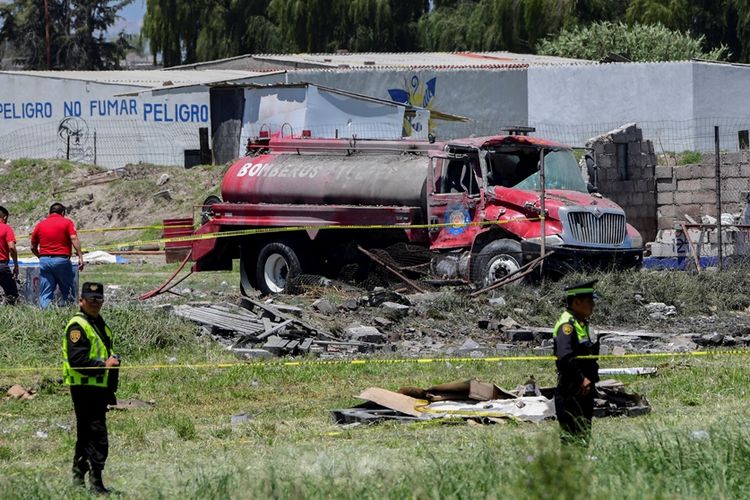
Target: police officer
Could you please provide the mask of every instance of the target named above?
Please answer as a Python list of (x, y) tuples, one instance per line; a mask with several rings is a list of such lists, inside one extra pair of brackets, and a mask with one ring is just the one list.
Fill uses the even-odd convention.
[(80, 296), (80, 311), (68, 321), (62, 346), (63, 354), (63, 375), (65, 384), (69, 385), (76, 418), (77, 438), (73, 462), (73, 481), (75, 485), (84, 486), (85, 473), (90, 472), (90, 486), (93, 493), (106, 495), (110, 492), (103, 484), (102, 473), (108, 454), (108, 438), (106, 424), (107, 405), (116, 403), (115, 393), (117, 388), (119, 370), (109, 370), (120, 365), (119, 358), (113, 351), (113, 333), (99, 314), (104, 300), (103, 287), (101, 283), (87, 282), (83, 284)]
[(555, 395), (556, 414), (561, 428), (561, 440), (564, 444), (573, 443), (588, 445), (591, 434), (595, 389), (595, 383), (599, 381), (597, 359), (579, 359), (578, 356), (599, 355), (599, 344), (593, 342), (590, 336), (588, 319), (593, 314), (595, 294), (594, 289), (597, 279), (565, 287), (566, 303), (567, 307), (553, 329), (554, 349), (558, 374), (558, 383)]

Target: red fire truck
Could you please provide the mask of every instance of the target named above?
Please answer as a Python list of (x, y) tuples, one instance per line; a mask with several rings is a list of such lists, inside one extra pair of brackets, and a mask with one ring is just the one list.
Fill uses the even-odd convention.
[(295, 276), (303, 274), (333, 274), (348, 262), (362, 256), (355, 248), (383, 248), (398, 242), (428, 248), (433, 272), (442, 278), (463, 278), (483, 286), (514, 272), (540, 255), (543, 249), (555, 251), (545, 262), (545, 272), (562, 272), (583, 267), (633, 267), (641, 265), (643, 244), (640, 234), (626, 222), (622, 208), (592, 191), (583, 178), (571, 147), (535, 137), (514, 134), (444, 141), (323, 139), (304, 137), (261, 137), (248, 142), (248, 155), (231, 164), (222, 181), (221, 198), (213, 197), (204, 203), (204, 224), (195, 232), (203, 238), (193, 242), (194, 271), (229, 270), (233, 259), (239, 259), (243, 289), (254, 287), (267, 294), (287, 291)]

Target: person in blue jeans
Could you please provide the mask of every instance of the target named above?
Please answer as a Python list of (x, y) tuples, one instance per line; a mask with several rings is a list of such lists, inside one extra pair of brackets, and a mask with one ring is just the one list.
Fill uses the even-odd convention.
[(84, 264), (82, 253), (75, 226), (72, 220), (65, 217), (65, 207), (60, 203), (54, 203), (50, 207), (48, 216), (37, 224), (32, 231), (31, 240), (31, 251), (39, 258), (40, 266), (40, 285), (39, 306), (44, 310), (52, 303), (55, 289), (59, 287), (61, 294), (61, 305), (73, 304), (78, 294), (75, 285), (76, 274), (70, 260), (73, 248), (76, 252), (78, 257), (78, 271), (83, 270)]

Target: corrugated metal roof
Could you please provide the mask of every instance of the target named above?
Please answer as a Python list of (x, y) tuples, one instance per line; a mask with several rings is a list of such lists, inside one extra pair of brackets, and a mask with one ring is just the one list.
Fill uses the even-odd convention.
[(471, 68), (485, 68), (582, 64), (597, 64), (593, 61), (527, 54), (520, 54), (508, 52), (415, 52), (411, 53), (347, 53), (325, 54), (258, 54), (251, 56), (255, 59), (290, 64), (315, 65), (322, 67), (337, 68), (341, 67), (358, 68), (387, 67), (433, 67), (448, 68), (452, 67)]
[(268, 74), (268, 72), (255, 72), (235, 70), (229, 70), (208, 69), (206, 70), (193, 70), (175, 71), (153, 70), (117, 71), (4, 71), (0, 74), (8, 74), (61, 79), (80, 80), (106, 84), (130, 85), (140, 87), (152, 88), (159, 87), (204, 84), (234, 80)]

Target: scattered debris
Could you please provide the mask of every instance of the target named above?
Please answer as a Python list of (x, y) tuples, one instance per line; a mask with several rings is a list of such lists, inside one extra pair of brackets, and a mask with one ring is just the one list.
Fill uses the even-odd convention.
[[(396, 392), (378, 388), (368, 388), (356, 397), (366, 402), (352, 408), (331, 410), (333, 422), (342, 425), (357, 423), (374, 423), (386, 420), (411, 421), (458, 418), (479, 423), (496, 423), (509, 419), (520, 421), (537, 422), (555, 417), (554, 387), (539, 388), (532, 376), (513, 393), (492, 384), (476, 380), (459, 381), (426, 388), (405, 387)], [(612, 416), (637, 416), (649, 413), (651, 408), (647, 399), (640, 395), (626, 392), (622, 383), (614, 380), (605, 380), (596, 384), (596, 392), (594, 416), (598, 418)]]
[(253, 416), (245, 412), (241, 412), (232, 416), (230, 421), (232, 428), (246, 422), (248, 422), (253, 419)]
[(113, 405), (108, 405), (108, 409), (113, 410), (122, 410), (145, 409), (153, 409), (156, 405), (156, 401), (153, 400), (145, 401), (134, 399), (123, 399), (117, 401), (117, 404)]
[(33, 400), (36, 394), (36, 391), (27, 389), (20, 385), (16, 384), (9, 388), (7, 392), (7, 396), (12, 399), (29, 400)]
[(657, 370), (655, 366), (651, 366), (645, 367), (640, 366), (635, 368), (599, 368), (599, 375), (656, 375)]
[(656, 302), (647, 304), (644, 307), (650, 318), (654, 320), (663, 320), (668, 317), (677, 315), (677, 311), (675, 306), (669, 306), (663, 303)]
[(303, 312), (300, 308), (283, 304), (266, 304), (243, 296), (241, 307), (225, 304), (206, 304), (178, 305), (172, 309), (172, 314), (197, 322), (210, 328), (210, 334), (238, 355), (248, 358), (266, 358), (274, 355), (278, 356), (328, 352), (339, 353), (343, 351), (366, 352), (382, 347), (388, 339), (373, 327), (359, 327), (368, 329), (367, 334), (350, 335), (351, 340), (342, 340), (323, 330), (315, 327), (294, 316)]

